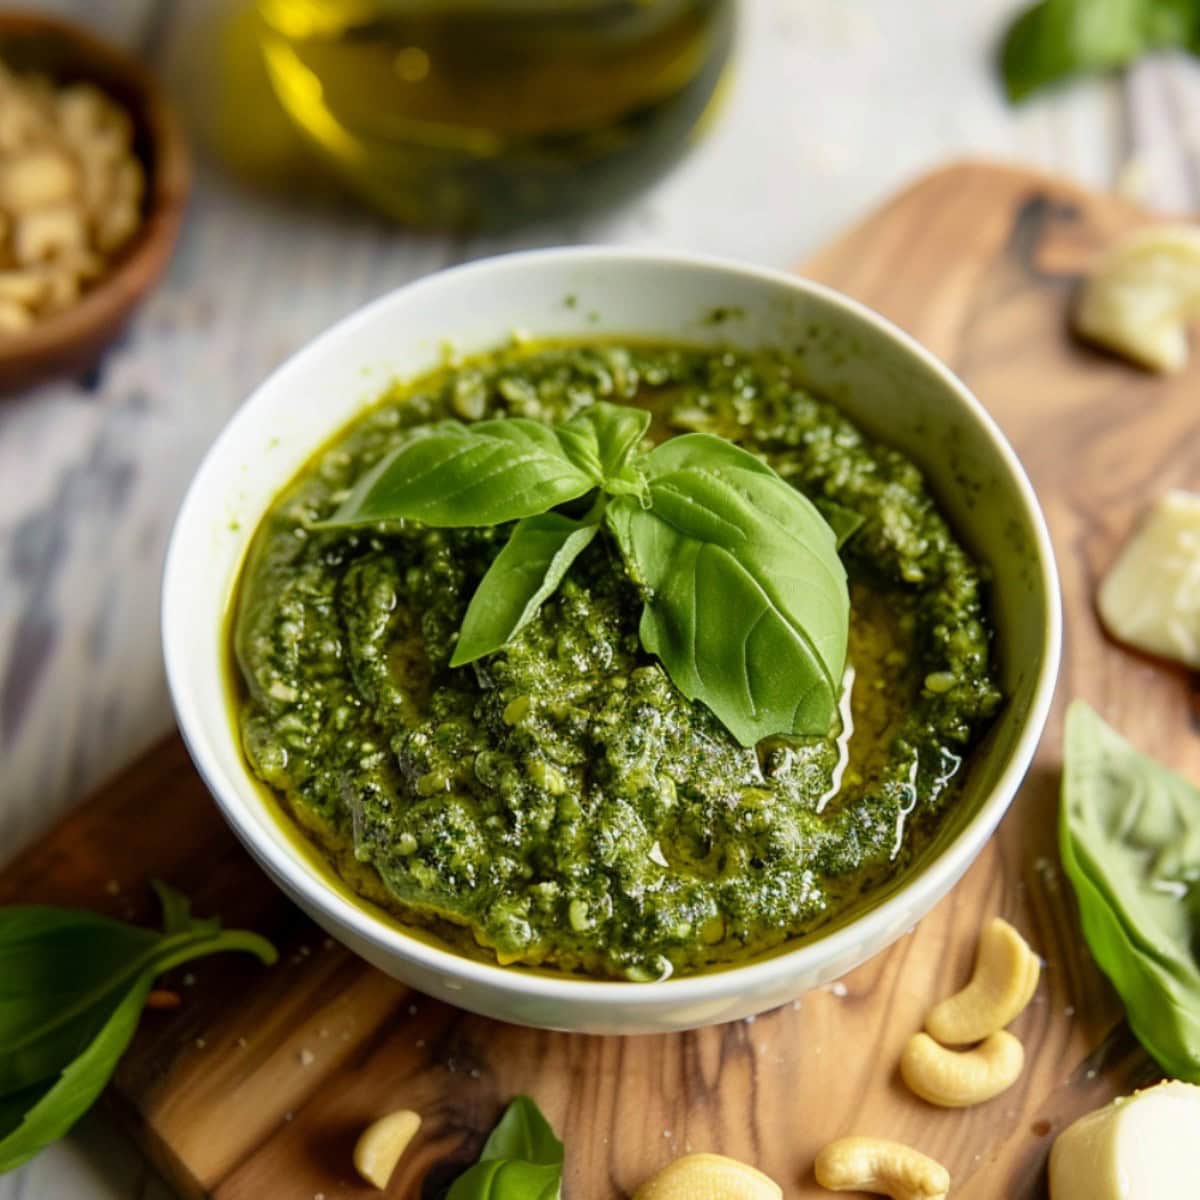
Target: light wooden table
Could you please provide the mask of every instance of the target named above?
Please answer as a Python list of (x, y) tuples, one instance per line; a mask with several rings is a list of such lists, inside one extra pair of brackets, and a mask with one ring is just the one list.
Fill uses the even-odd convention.
[[(672, 176), (623, 210), (586, 223), (553, 225), (503, 238), (451, 239), (408, 236), (343, 203), (303, 172), (291, 190), (310, 199), (285, 204), (200, 158), (191, 211), (169, 276), (93, 380), (53, 385), (0, 405), (0, 860), (37, 833), (87, 788), (138, 753), (171, 725), (158, 644), (158, 584), (164, 545), (181, 492), (202, 452), (236, 405), (269, 370), (326, 325), (375, 296), (441, 266), (506, 250), (582, 240), (675, 247), (786, 267), (921, 170), (963, 154), (1022, 159), (1102, 187), (1123, 186), (1160, 210), (1200, 212), (1200, 67), (1190, 60), (1162, 56), (1123, 77), (1077, 85), (1013, 111), (1003, 101), (990, 64), (995, 40), (1017, 5), (1011, 0), (920, 0), (744, 0), (738, 64), (725, 110), (707, 138)], [(256, 112), (230, 113), (214, 103), (213, 45), (223, 5), (214, 0), (62, 1), (42, 6), (78, 17), (148, 58), (165, 78), (202, 147), (232, 121), (252, 129)], [(68, 1142), (0, 1182), (0, 1200), (162, 1195), (161, 1186), (95, 1114)], [(276, 147), (269, 126), (260, 133), (266, 152)]]

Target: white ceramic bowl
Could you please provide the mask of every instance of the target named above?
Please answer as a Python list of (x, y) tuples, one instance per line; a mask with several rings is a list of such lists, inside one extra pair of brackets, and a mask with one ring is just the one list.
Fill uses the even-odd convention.
[[(1060, 652), (1060, 605), (1051, 547), (1034, 493), (1014, 453), (983, 407), (951, 373), (912, 339), (868, 309), (828, 289), (788, 275), (693, 257), (590, 248), (533, 252), (488, 260), (436, 274), (386, 296), (338, 324), (284, 364), (242, 405), (205, 458), (182, 505), (168, 552), (162, 600), (166, 671), (179, 724), (196, 765), (238, 837), (281, 888), (325, 929), (379, 968), (430, 995), (501, 1020), (598, 1034), (668, 1031), (731, 1020), (768, 1010), (846, 972), (910, 929), (957, 881), (991, 835), (1025, 774), (1047, 715)], [(438, 365), (447, 343), (468, 354), (505, 342), (516, 331), (559, 337), (624, 335), (711, 344), (800, 348), (814, 388), (838, 402), (861, 427), (900, 448), (920, 464), (963, 541), (994, 570), (993, 606), (1007, 704), (971, 764), (958, 812), (922, 864), (854, 920), (795, 948), (735, 969), (649, 984), (591, 981), (534, 974), (473, 961), (411, 937), (340, 894), (282, 831), (249, 773), (227, 713), (222, 636), (236, 572), (261, 513), (308, 456), (396, 377), (411, 377)]]

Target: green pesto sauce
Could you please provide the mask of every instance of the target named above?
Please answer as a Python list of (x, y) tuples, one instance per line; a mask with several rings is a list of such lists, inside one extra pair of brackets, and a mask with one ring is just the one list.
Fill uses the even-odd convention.
[[(909, 459), (865, 437), (834, 407), (804, 389), (799, 361), (788, 355), (597, 343), (513, 348), (396, 387), (316, 455), (285, 490), (262, 520), (243, 571), (233, 629), (243, 746), (253, 769), (356, 892), (478, 956), (599, 976), (649, 980), (742, 960), (821, 927), (905, 868), (954, 805), (963, 761), (998, 706), (981, 569), (956, 541)], [(851, 581), (849, 723), (825, 739), (773, 740), (745, 750), (703, 706), (687, 701), (638, 641), (639, 596), (603, 536), (585, 551), (538, 617), (504, 651), (459, 670), (447, 666), (468, 601), (509, 529), (436, 530), (405, 522), (365, 531), (315, 531), (360, 474), (418, 425), (440, 419), (512, 415), (558, 422), (599, 399), (649, 406), (655, 439), (696, 428), (729, 437), (757, 454), (819, 504), (823, 498), (862, 514), (865, 523), (841, 550)]]

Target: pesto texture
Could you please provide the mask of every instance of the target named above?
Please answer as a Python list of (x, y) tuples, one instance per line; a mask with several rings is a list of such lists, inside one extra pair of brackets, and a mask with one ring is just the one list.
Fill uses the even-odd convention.
[[(998, 705), (980, 569), (954, 539), (909, 459), (864, 437), (833, 407), (805, 390), (798, 362), (783, 352), (743, 353), (599, 344), (507, 350), (395, 389), (312, 459), (264, 517), (243, 573), (233, 632), (241, 689), (239, 725), (249, 763), (356, 890), (400, 915), (498, 960), (646, 981), (740, 959), (822, 926), (906, 865), (952, 804), (963, 759)], [(724, 436), (758, 456), (821, 507), (862, 519), (841, 550), (852, 594), (844, 729), (822, 737), (772, 739), (744, 749), (704, 706), (687, 700), (638, 640), (642, 598), (611, 545), (599, 537), (580, 550), (555, 593), (506, 646), (462, 667), (449, 666), (469, 601), (513, 527), (432, 529), (408, 520), (355, 529), (313, 529), (335, 511), (364, 473), (419, 426), (449, 417), (467, 420), (515, 416), (559, 423), (600, 400), (647, 406), (654, 440), (695, 429)]]

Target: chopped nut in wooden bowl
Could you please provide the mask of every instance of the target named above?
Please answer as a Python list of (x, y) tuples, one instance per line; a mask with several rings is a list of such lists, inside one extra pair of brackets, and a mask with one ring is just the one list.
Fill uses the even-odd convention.
[(136, 61), (84, 31), (54, 18), (24, 14), (0, 14), (0, 390), (23, 389), (52, 374), (84, 369), (95, 360), (164, 270), (179, 229), (190, 172), (185, 145), (175, 118), (150, 77)]

